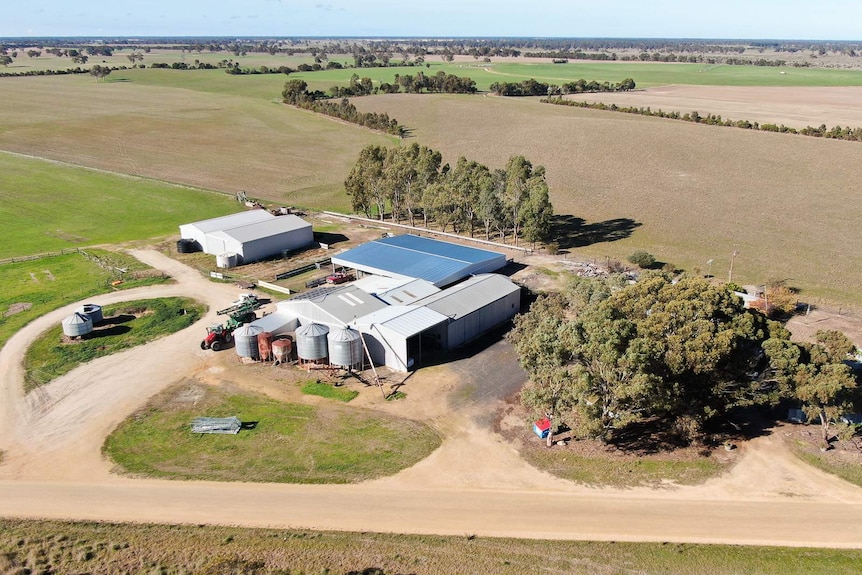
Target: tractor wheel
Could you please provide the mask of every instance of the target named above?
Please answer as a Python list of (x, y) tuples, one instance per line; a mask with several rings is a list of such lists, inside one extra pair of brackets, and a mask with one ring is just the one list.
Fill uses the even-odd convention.
[(214, 341), (211, 345), (211, 349), (216, 352), (220, 351), (221, 347), (221, 343), (218, 341)]
[(226, 343), (230, 343), (232, 339), (232, 334), (233, 333), (230, 332), (226, 333), (224, 338)]
[(207, 344), (205, 340), (202, 340), (200, 344), (201, 351), (202, 350), (206, 350), (207, 348)]

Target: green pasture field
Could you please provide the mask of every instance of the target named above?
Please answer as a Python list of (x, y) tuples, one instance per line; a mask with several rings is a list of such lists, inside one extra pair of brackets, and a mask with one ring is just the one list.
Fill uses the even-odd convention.
[(738, 66), (671, 63), (569, 63), (565, 64), (504, 62), (506, 63), (430, 63), (430, 66), (328, 70), (290, 74), (289, 79), (303, 79), (314, 89), (326, 90), (334, 84), (347, 84), (352, 74), (370, 78), (376, 83), (394, 81), (395, 74), (415, 76), (420, 70), (426, 75), (433, 75), (440, 71), (473, 79), (479, 91), (487, 91), (493, 82), (519, 82), (532, 78), (550, 84), (561, 84), (581, 79), (615, 83), (631, 77), (641, 88), (672, 84), (731, 86), (862, 86), (862, 71), (817, 68)]
[(350, 574), (391, 575), (410, 572), (418, 575), (479, 574), (518, 575), (538, 571), (579, 575), (636, 573), (646, 575), (714, 575), (736, 573), (763, 575), (855, 574), (862, 559), (862, 551), (851, 549), (822, 549), (662, 543), (559, 541), (460, 536), (411, 535), (203, 526), (50, 521), (4, 519), (0, 521), (0, 569), (9, 573), (53, 572), (60, 573), (196, 573), (200, 574), (245, 573), (260, 575), (296, 573), (340, 575)]
[[(116, 289), (126, 289), (168, 281), (159, 274), (150, 276), (147, 272), (153, 270), (132, 257), (121, 254), (89, 249), (88, 252), (127, 270), (126, 279), (115, 288), (110, 285), (111, 281), (119, 279), (119, 272), (106, 270), (76, 252), (33, 260), (0, 265), (0, 348), (17, 331), (32, 320), (67, 304)], [(140, 279), (132, 279), (128, 276), (139, 275)]]
[(443, 152), (444, 162), (454, 164), (461, 155), (495, 168), (503, 167), (511, 155), (523, 155), (536, 165), (545, 165), (557, 222), (556, 236), (568, 259), (605, 262), (608, 258), (623, 261), (636, 250), (645, 249), (660, 261), (705, 274), (712, 259), (711, 273), (719, 278), (728, 278), (732, 252), (736, 251), (732, 279), (739, 284), (762, 284), (776, 278), (802, 290), (800, 299), (817, 304), (819, 298), (862, 305), (862, 252), (854, 242), (862, 216), (862, 204), (855, 200), (854, 191), (862, 188), (862, 173), (857, 169), (860, 143), (692, 124), (677, 121), (543, 104), (531, 99), (404, 94), (355, 99), (360, 111), (387, 112), (411, 129), (411, 139)]
[[(171, 389), (153, 399), (148, 406), (126, 420), (105, 442), (104, 451), (128, 473), (171, 479), (303, 483), (352, 483), (392, 474), (425, 458), (440, 445), (441, 439), (432, 429), (420, 423), (332, 403), (324, 408), (276, 401), (262, 396), (230, 394), (216, 390), (197, 388), (194, 392), (202, 394), (192, 406), (176, 399), (188, 390), (188, 385)], [(243, 429), (237, 435), (191, 434), (190, 422), (197, 416), (237, 416), (242, 422), (257, 422), (253, 428)]]
[(0, 218), (4, 223), (4, 241), (0, 247), (0, 259), (97, 244), (113, 244), (126, 241), (175, 234), (180, 224), (232, 213), (240, 209), (232, 198), (210, 192), (185, 188), (165, 183), (129, 177), (4, 153), (0, 154)]
[(79, 341), (63, 343), (62, 325), (58, 325), (48, 330), (32, 343), (24, 357), (25, 376), (23, 389), (28, 392), (57, 378), (89, 361), (146, 343), (181, 330), (197, 321), (206, 310), (203, 306), (188, 298), (173, 297), (150, 300), (131, 301), (102, 308), (105, 319), (104, 324), (95, 326), (93, 333)]

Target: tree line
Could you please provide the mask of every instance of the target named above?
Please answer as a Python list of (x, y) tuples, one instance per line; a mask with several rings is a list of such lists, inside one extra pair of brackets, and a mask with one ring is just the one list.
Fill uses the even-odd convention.
[(544, 96), (593, 92), (613, 92), (633, 90), (636, 86), (635, 80), (629, 78), (617, 83), (590, 81), (582, 79), (558, 85), (544, 83), (531, 78), (523, 81), (514, 83), (506, 82), (494, 82), (489, 87), (490, 91), (500, 96)]
[(519, 239), (533, 244), (550, 239), (553, 212), (544, 167), (536, 166), (522, 156), (512, 156), (503, 169), (493, 169), (460, 156), (454, 167), (442, 163), (442, 154), (427, 147), (414, 144), (394, 148), (372, 145), (363, 149), (345, 181), (345, 189), (351, 200), (353, 210), (369, 217), (374, 215), (383, 220), (387, 212), (396, 223), (406, 219), (412, 227), (420, 217), (427, 229), (432, 221), (443, 231), (450, 229), (455, 233), (468, 233), (472, 238), (479, 229), (488, 240), (496, 236), (504, 242), (509, 235), (517, 245)]
[(747, 120), (733, 120), (724, 118), (720, 115), (709, 114), (703, 115), (696, 111), (685, 113), (674, 111), (653, 110), (649, 107), (620, 106), (598, 102), (577, 101), (560, 97), (547, 97), (539, 101), (544, 103), (625, 113), (678, 120), (702, 124), (774, 132), (795, 134), (807, 136), (854, 141), (862, 141), (862, 128), (857, 128), (837, 126), (830, 128), (823, 124), (818, 127), (807, 126), (799, 129), (790, 127), (780, 124), (752, 122)]
[(563, 292), (539, 296), (528, 312), (517, 317), (509, 337), (530, 380), (520, 397), (533, 416), (549, 416), (555, 428), (569, 428), (576, 438), (597, 438), (609, 443), (646, 426), (686, 443), (702, 438), (703, 433), (733, 419), (735, 410), (753, 406), (773, 408), (786, 399), (801, 405), (810, 416), (820, 418), (825, 440), (830, 422), (860, 402), (858, 379), (846, 362), (856, 347), (839, 332), (820, 332), (814, 344), (793, 343), (785, 326), (745, 307), (727, 286), (712, 284), (702, 278), (686, 277), (674, 282), (668, 274), (649, 272), (632, 286), (623, 278), (574, 278)]
[(329, 101), (329, 96), (320, 91), (308, 92), (307, 83), (302, 80), (295, 79), (286, 82), (282, 94), (284, 103), (292, 105), (337, 118), (369, 128), (400, 136), (404, 134), (404, 128), (393, 118), (384, 113), (359, 112), (354, 105), (345, 98), (334, 101)]

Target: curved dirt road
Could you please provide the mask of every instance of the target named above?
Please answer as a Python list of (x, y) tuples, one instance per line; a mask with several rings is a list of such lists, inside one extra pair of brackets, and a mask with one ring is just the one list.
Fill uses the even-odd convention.
[[(862, 548), (862, 526), (856, 521), (838, 521), (842, 517), (857, 517), (862, 511), (862, 490), (803, 465), (787, 454), (775, 438), (761, 438), (746, 447), (740, 463), (728, 474), (700, 486), (621, 490), (588, 488), (560, 480), (528, 467), (501, 438), (475, 423), (481, 406), (475, 404), (456, 414), (428, 408), (434, 426), (446, 432), (443, 446), (426, 460), (392, 477), (357, 485), (231, 484), (130, 479), (113, 475), (99, 449), (109, 431), (154, 394), (182, 378), (217, 369), (216, 355), (197, 348), (203, 326), (214, 318), (214, 311), (194, 326), (153, 343), (86, 364), (29, 396), (22, 396), (20, 359), (30, 340), (75, 308), (74, 304), (40, 318), (17, 333), (0, 352), (0, 448), (6, 453), (0, 469), (0, 516), (216, 524), (409, 533), (466, 534), (536, 538), (698, 542)], [(236, 297), (235, 288), (213, 284), (184, 266), (155, 252), (134, 252), (135, 256), (175, 277), (178, 284), (135, 290), (94, 298), (100, 304), (142, 297), (189, 294), (216, 308)], [(411, 399), (439, 397), (442, 389), (430, 387), (459, 370), (437, 367), (409, 381)]]

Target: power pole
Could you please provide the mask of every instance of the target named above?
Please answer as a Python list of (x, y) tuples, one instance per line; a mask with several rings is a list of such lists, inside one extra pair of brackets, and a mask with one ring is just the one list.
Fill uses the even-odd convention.
[(729, 272), (729, 276), (728, 283), (732, 283), (732, 279), (734, 260), (738, 253), (736, 249), (734, 249), (732, 253), (731, 258)]

